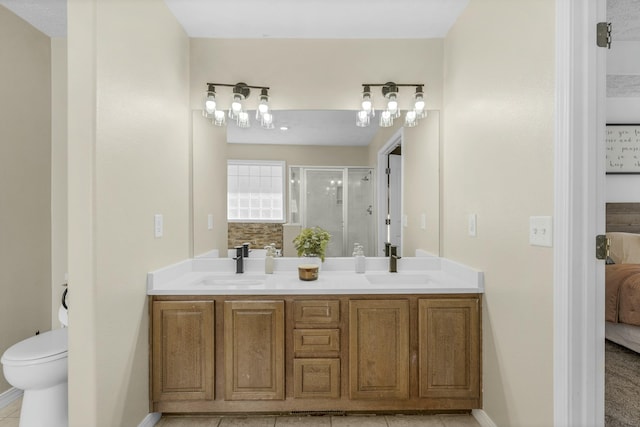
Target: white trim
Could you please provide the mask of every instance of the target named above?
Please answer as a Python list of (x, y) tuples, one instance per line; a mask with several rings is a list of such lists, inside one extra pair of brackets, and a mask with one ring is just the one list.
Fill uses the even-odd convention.
[(497, 427), (497, 426), (484, 410), (478, 409), (473, 409), (472, 411), (472, 415), (480, 425), (482, 427)]
[(554, 240), (554, 427), (604, 426), (604, 309), (603, 298), (604, 264), (596, 261), (593, 253), (595, 235), (604, 231), (604, 192), (605, 186), (603, 141), (605, 120), (605, 50), (595, 47), (595, 29), (597, 20), (606, 16), (606, 0), (556, 0), (556, 98)]
[(14, 401), (20, 398), (23, 394), (23, 390), (13, 387), (0, 394), (0, 409), (4, 408), (10, 405)]
[[(385, 222), (387, 209), (386, 202), (387, 186), (385, 170), (387, 166), (386, 156), (398, 145), (402, 144), (404, 136), (404, 127), (400, 127), (379, 150), (377, 156), (377, 190), (376, 194), (377, 208), (377, 223), (376, 228), (377, 234), (376, 238), (377, 244), (377, 249), (374, 256), (384, 256), (384, 245), (387, 235)], [(401, 168), (404, 172), (404, 156), (401, 159)], [(403, 181), (401, 177), (401, 194), (403, 194)], [(401, 241), (403, 236), (404, 227), (401, 227)]]
[(153, 412), (155, 413), (150, 413), (142, 420), (138, 426), (139, 427), (152, 427), (154, 426), (160, 421), (162, 414), (158, 412)]

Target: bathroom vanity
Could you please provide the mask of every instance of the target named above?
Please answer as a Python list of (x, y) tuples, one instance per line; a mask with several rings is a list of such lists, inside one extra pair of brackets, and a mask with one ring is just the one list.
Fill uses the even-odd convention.
[(367, 274), (349, 272), (349, 258), (326, 262), (317, 282), (298, 281), (295, 260), (278, 259), (274, 275), (261, 274), (259, 260), (243, 274), (231, 274), (233, 265), (226, 260), (190, 260), (149, 274), (148, 287), (151, 320), (150, 383), (150, 407), (154, 412), (261, 413), (339, 413), (353, 411), (407, 412), (437, 410), (468, 410), (482, 407), (481, 376), (481, 313), (482, 273), (439, 258), (402, 258), (398, 273), (387, 273), (388, 259), (367, 259)]

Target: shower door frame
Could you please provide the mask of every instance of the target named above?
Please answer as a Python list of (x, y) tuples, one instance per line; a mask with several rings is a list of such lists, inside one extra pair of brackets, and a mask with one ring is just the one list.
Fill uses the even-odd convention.
[[(347, 231), (349, 226), (348, 215), (348, 204), (349, 196), (348, 181), (349, 169), (361, 169), (371, 171), (372, 189), (372, 201), (371, 206), (373, 210), (371, 215), (372, 219), (371, 230), (373, 244), (377, 243), (377, 227), (375, 226), (376, 210), (378, 195), (374, 184), (376, 179), (376, 169), (369, 166), (330, 166), (288, 165), (288, 176), (290, 179), (291, 173), (291, 168), (298, 168), (300, 171), (300, 205), (301, 210), (300, 219), (300, 224), (302, 228), (308, 227), (306, 215), (307, 207), (306, 185), (307, 185), (306, 171), (329, 171), (342, 172), (343, 192), (342, 215), (342, 256), (350, 256), (348, 244), (348, 235)], [(289, 193), (288, 202), (289, 204), (292, 196)]]

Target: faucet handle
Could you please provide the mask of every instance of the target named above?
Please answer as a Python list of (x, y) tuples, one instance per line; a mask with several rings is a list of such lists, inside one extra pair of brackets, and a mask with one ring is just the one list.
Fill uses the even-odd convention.
[(236, 251), (236, 258), (233, 259), (243, 258), (243, 246), (237, 246), (235, 247)]

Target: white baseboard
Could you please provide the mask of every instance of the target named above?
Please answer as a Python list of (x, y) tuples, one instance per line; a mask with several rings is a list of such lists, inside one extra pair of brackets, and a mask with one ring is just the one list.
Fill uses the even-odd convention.
[(149, 413), (141, 422), (138, 426), (139, 427), (152, 427), (156, 425), (160, 419), (162, 414), (158, 412), (154, 412), (156, 413)]
[(15, 400), (19, 399), (23, 394), (23, 390), (13, 387), (8, 390), (0, 394), (0, 409), (4, 408), (10, 404)]
[(478, 409), (473, 409), (472, 411), (472, 415), (478, 422), (482, 427), (497, 427), (497, 425), (491, 419), (484, 410)]

